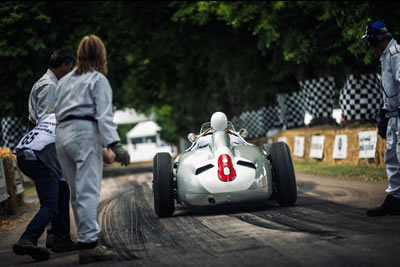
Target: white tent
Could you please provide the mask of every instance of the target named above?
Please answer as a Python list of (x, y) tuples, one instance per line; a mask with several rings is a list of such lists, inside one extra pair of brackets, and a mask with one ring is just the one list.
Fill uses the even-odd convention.
[(114, 113), (114, 117), (113, 119), (114, 123), (118, 125), (123, 124), (132, 124), (153, 119), (154, 115), (147, 116), (143, 114), (138, 113), (133, 109), (126, 108), (122, 110), (116, 110)]
[(128, 143), (128, 151), (131, 158), (131, 162), (148, 161), (152, 160), (156, 153), (163, 152), (167, 152), (174, 156), (177, 152), (177, 148), (174, 146), (170, 146), (160, 139), (158, 132), (161, 128), (153, 121), (143, 121), (145, 122), (140, 122), (135, 126), (126, 134)]
[(156, 136), (157, 132), (161, 129), (160, 128), (154, 121), (147, 121), (143, 122), (140, 122), (127, 133), (127, 137), (128, 139), (138, 137), (152, 136)]

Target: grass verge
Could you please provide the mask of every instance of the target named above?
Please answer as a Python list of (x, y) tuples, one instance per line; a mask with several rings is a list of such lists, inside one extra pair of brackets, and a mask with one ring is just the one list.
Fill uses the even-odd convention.
[(319, 176), (343, 177), (348, 178), (371, 181), (387, 181), (386, 170), (385, 168), (377, 168), (365, 166), (341, 165), (328, 165), (324, 163), (312, 161), (297, 161), (293, 160), (294, 166), (296, 172), (301, 173)]
[(34, 184), (29, 182), (25, 183), (24, 184), (24, 194), (25, 198), (26, 196), (30, 196), (37, 195), (36, 188)]

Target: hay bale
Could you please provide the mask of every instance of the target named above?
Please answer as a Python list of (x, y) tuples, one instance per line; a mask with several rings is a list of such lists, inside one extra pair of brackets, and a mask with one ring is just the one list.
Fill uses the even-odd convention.
[[(15, 169), (16, 157), (12, 153), (10, 149), (4, 147), (0, 147), (0, 157), (3, 161), (5, 175), (6, 177), (6, 182), (7, 190), (9, 197), (4, 203), (0, 212), (0, 214), (4, 214), (11, 215), (17, 214), (24, 205), (23, 194), (17, 195), (17, 191), (15, 179)], [(20, 182), (23, 183), (23, 180)]]
[[(275, 143), (278, 139), (278, 138), (283, 136), (287, 138), (288, 145), (293, 155), (294, 147), (294, 140), (295, 136), (304, 136), (304, 157), (297, 157), (292, 155), (294, 160), (307, 161), (320, 161), (327, 164), (334, 165), (366, 165), (372, 167), (385, 168), (384, 158), (384, 154), (386, 147), (386, 141), (378, 135), (375, 158), (365, 159), (359, 159), (359, 150), (358, 133), (364, 131), (377, 131), (376, 125), (358, 125), (354, 127), (343, 128), (338, 126), (328, 126), (308, 127), (292, 129), (280, 132), (273, 138)], [(334, 159), (333, 154), (335, 135), (343, 134), (347, 135), (347, 159)], [(321, 160), (312, 158), (309, 157), (311, 144), (311, 139), (313, 135), (320, 135), (325, 136), (324, 145), (323, 157)], [(267, 142), (267, 137), (260, 138), (248, 141), (259, 146)]]

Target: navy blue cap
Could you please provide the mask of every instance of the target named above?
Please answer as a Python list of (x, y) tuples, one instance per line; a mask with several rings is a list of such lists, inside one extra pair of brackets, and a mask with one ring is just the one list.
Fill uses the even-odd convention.
[(386, 24), (380, 21), (375, 21), (371, 23), (366, 27), (366, 29), (365, 33), (362, 37), (362, 39), (366, 38), (371, 35), (378, 35), (388, 33), (388, 28), (387, 30)]
[(387, 27), (386, 26), (383, 22), (380, 21), (376, 21), (372, 23), (371, 27), (373, 30), (377, 30), (379, 31)]

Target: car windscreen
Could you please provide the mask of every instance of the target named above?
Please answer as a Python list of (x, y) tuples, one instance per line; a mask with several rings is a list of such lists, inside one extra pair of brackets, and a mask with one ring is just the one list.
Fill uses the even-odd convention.
[[(209, 122), (205, 122), (207, 123), (203, 123), (200, 130), (200, 134), (207, 130), (209, 128), (211, 128), (211, 123)], [(227, 128), (235, 132), (235, 129), (231, 121), (228, 121), (227, 124)]]

